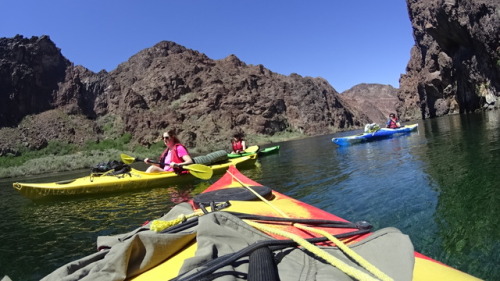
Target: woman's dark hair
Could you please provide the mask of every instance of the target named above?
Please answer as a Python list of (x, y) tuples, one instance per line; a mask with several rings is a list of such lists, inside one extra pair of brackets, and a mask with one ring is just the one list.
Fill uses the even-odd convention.
[(233, 135), (234, 138), (241, 139), (244, 137), (244, 133), (242, 132), (235, 132)]
[(168, 133), (169, 139), (167, 145), (170, 147), (174, 145), (175, 144), (180, 143), (180, 141), (177, 136), (175, 130), (170, 130), (166, 132)]

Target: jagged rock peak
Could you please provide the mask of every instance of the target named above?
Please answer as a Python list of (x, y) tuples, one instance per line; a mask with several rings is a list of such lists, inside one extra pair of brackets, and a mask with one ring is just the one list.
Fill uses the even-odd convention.
[(151, 66), (154, 60), (160, 58), (165, 58), (174, 55), (185, 53), (189, 53), (189, 55), (194, 55), (205, 56), (200, 53), (187, 48), (174, 42), (170, 41), (161, 41), (153, 46), (140, 51), (136, 54), (129, 58), (129, 60), (121, 64), (117, 68), (117, 72), (123, 71), (126, 66), (130, 64), (136, 64), (142, 66), (141, 69), (145, 69)]
[(221, 60), (220, 61), (224, 63), (232, 64), (234, 66), (239, 67), (246, 66), (246, 64), (239, 59), (236, 55), (232, 54)]
[(60, 51), (48, 36), (26, 38), (20, 35), (10, 38), (0, 38), (0, 127), (7, 126), (15, 126), (25, 115), (37, 113), (53, 108), (54, 92), (58, 89), (58, 85), (64, 80), (65, 71), (71, 64), (67, 59), (63, 57)]
[(170, 41), (162, 41), (149, 48), (147, 48), (137, 54), (141, 54), (143, 52), (148, 53), (152, 55), (159, 56), (167, 56), (170, 54), (182, 53), (188, 50), (187, 48), (174, 42)]
[(21, 35), (17, 35), (12, 38), (0, 38), (0, 58), (8, 60), (12, 60), (18, 63), (31, 63), (31, 59), (37, 55), (56, 55), (60, 56), (60, 49), (56, 47), (55, 43), (51, 40), (49, 36), (45, 35), (39, 36), (41, 37), (35, 36), (28, 38)]
[(343, 100), (354, 108), (356, 108), (366, 114), (370, 120), (370, 122), (382, 124), (390, 113), (395, 113), (397, 108), (396, 107), (399, 101), (397, 95), (398, 90), (390, 85), (377, 84), (361, 83), (345, 91), (340, 95)]
[(391, 97), (395, 98), (397, 95), (398, 89), (390, 85), (379, 84), (367, 83), (363, 83), (356, 85), (349, 89), (341, 93), (343, 96), (356, 97), (360, 97), (358, 98), (365, 97), (369, 98), (386, 97)]

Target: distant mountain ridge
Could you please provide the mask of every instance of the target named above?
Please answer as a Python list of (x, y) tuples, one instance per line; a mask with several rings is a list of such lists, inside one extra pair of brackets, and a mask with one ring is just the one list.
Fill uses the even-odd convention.
[(396, 113), (399, 100), (397, 96), (398, 90), (390, 85), (374, 84), (361, 83), (341, 93), (341, 98), (353, 107), (366, 114), (369, 120), (374, 123), (384, 124), (390, 113)]

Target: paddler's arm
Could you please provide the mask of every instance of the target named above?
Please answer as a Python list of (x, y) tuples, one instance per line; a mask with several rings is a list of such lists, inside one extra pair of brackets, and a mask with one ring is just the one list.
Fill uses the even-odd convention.
[(181, 158), (185, 161), (181, 163), (175, 163), (171, 162), (170, 165), (172, 167), (180, 167), (184, 165), (186, 165), (193, 164), (194, 162), (191, 157), (190, 155), (185, 155)]

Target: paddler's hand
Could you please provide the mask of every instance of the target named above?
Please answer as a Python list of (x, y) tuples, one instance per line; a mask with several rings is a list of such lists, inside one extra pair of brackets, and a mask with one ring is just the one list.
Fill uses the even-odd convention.
[(181, 167), (179, 164), (175, 163), (170, 163), (170, 166), (173, 168), (177, 168)]
[(150, 164), (149, 159), (150, 158), (145, 158), (144, 161), (146, 164)]

